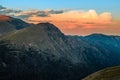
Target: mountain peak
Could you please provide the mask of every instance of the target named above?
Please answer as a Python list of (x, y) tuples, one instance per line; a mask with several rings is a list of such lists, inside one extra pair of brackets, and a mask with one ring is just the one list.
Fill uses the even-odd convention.
[(47, 22), (43, 22), (45, 23), (39, 23), (36, 25), (51, 25), (51, 23)]
[(8, 21), (12, 18), (11, 17), (4, 15), (0, 15), (0, 21)]
[(47, 22), (48, 23), (40, 23), (36, 25), (36, 27), (40, 27), (42, 31), (43, 30), (51, 32), (61, 33), (61, 32), (56, 26), (52, 24)]
[[(3, 21), (6, 25), (7, 24), (14, 26), (14, 28), (16, 28), (18, 30), (26, 27), (33, 26), (30, 24), (25, 22), (20, 19), (19, 19), (5, 15), (0, 15), (0, 20), (3, 24)], [(4, 27), (5, 27), (5, 26), (4, 25)]]
[(32, 25), (21, 20), (16, 18), (5, 15), (0, 15), (0, 35), (7, 34), (5, 33), (12, 32), (13, 31), (22, 29), (27, 27), (32, 26)]
[(39, 26), (40, 26), (44, 28), (49, 30), (52, 29), (57, 29), (58, 31), (58, 28), (56, 26), (52, 24), (47, 22), (48, 23), (40, 23), (36, 25)]
[(107, 37), (108, 35), (98, 33), (94, 33), (87, 36), (84, 37)]

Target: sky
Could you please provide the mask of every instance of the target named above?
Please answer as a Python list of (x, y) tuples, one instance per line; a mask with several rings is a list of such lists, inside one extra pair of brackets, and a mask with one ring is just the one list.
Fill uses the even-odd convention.
[(120, 14), (120, 0), (0, 0), (0, 14), (3, 14), (19, 18), (30, 23), (35, 23), (35, 24), (43, 22), (48, 22), (52, 23), (58, 27), (62, 32), (68, 35), (86, 35), (94, 33), (100, 33), (114, 35), (120, 35)]

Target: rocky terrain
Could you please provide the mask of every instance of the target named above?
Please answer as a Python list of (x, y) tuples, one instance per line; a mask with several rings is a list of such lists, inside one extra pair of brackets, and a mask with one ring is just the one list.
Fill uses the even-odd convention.
[[(7, 80), (19, 80), (17, 79), (24, 80), (75, 80), (79, 80), (83, 78), (92, 73), (107, 67), (115, 66), (120, 65), (120, 50), (119, 52), (120, 44), (120, 37), (118, 36), (109, 36), (101, 34), (94, 34), (82, 37), (83, 36), (68, 36), (64, 34), (54, 25), (50, 23), (41, 23), (34, 25), (29, 24), (21, 20), (14, 18), (8, 20), (8, 18), (12, 18), (11, 17), (7, 17), (7, 21), (6, 19), (0, 20), (0, 27), (5, 27), (5, 32), (1, 29), (5, 34), (1, 33), (0, 40), (0, 79)], [(6, 32), (6, 27), (11, 28), (7, 31)]]

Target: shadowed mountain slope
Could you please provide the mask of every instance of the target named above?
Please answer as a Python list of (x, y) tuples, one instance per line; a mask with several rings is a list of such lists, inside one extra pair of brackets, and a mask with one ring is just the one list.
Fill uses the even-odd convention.
[(19, 19), (10, 17), (5, 15), (0, 15), (0, 35), (13, 31), (21, 29), (27, 27), (32, 26), (32, 25), (25, 22)]
[[(62, 33), (56, 26), (50, 23), (40, 23), (35, 25), (18, 30), (5, 35), (1, 36), (0, 40), (3, 41), (10, 41), (10, 44), (14, 45), (12, 48), (7, 46), (7, 50), (5, 50), (5, 52), (9, 58), (9, 59), (5, 60), (6, 59), (6, 55), (2, 55), (3, 53), (1, 52), (0, 51), (1, 57), (1, 62), (2, 66), (7, 65), (7, 63), (9, 63), (9, 67), (7, 69), (12, 71), (13, 69), (14, 74), (18, 75), (22, 74), (26, 74), (26, 77), (28, 77), (27, 74), (30, 75), (35, 75), (34, 78), (35, 78), (36, 74), (38, 78), (39, 74), (42, 75), (37, 79), (48, 80), (78, 80), (94, 72), (107, 67), (120, 65), (120, 54), (119, 47), (120, 45), (119, 36), (113, 37), (114, 36), (109, 36), (98, 34), (94, 34), (97, 36), (92, 35), (84, 37), (74, 36), (67, 36)], [(16, 62), (12, 61), (10, 62), (9, 60), (10, 58), (11, 61), (13, 57)], [(29, 69), (26, 69), (29, 67), (34, 70), (35, 70), (35, 72)], [(33, 51), (29, 51), (29, 47), (31, 49), (32, 47)], [(3, 45), (1, 41), (1, 46), (2, 48)], [(13, 66), (12, 64), (18, 64)], [(22, 72), (18, 70), (23, 70), (23, 72)], [(2, 51), (3, 50), (4, 51), (1, 47), (1, 50)], [(9, 55), (8, 50), (10, 53)], [(10, 48), (10, 52), (9, 49), (9, 47)], [(12, 57), (10, 55), (11, 53)], [(26, 55), (21, 55), (24, 54)], [(1, 70), (3, 69), (2, 67)]]

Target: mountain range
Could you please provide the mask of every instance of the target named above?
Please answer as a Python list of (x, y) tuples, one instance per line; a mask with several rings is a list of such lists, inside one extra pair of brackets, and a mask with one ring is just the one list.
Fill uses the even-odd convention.
[(33, 80), (79, 80), (83, 78), (92, 73), (107, 67), (116, 66), (120, 65), (120, 49), (119, 51), (120, 45), (120, 36), (110, 36), (102, 34), (93, 34), (86, 36), (70, 36), (66, 35), (59, 30), (56, 26), (50, 23), (29, 24), (19, 19), (18, 19), (3, 15), (1, 15), (0, 18), (0, 35), (1, 33), (0, 40), (0, 79), (7, 80), (19, 80), (17, 79), (24, 80), (28, 80), (26, 79)]

